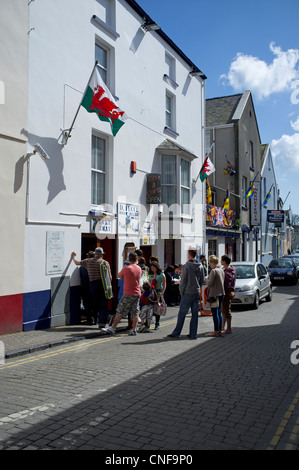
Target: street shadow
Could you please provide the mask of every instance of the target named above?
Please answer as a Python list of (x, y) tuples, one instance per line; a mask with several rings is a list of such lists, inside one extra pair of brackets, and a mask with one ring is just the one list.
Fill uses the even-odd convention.
[[(212, 338), (190, 342), (190, 350), (180, 349), (179, 344), (184, 345), (186, 341), (172, 340), (165, 345), (164, 338), (142, 343), (143, 348), (123, 348), (129, 344), (115, 344), (115, 348), (103, 346), (100, 358), (98, 349), (90, 348), (88, 352), (88, 376), (79, 356), (72, 355), (72, 363), (67, 359), (57, 368), (54, 358), (49, 358), (43, 364), (39, 363), (38, 373), (46, 379), (48, 372), (52, 378), (51, 390), (43, 392), (42, 405), (53, 397), (55, 408), (40, 416), (39, 424), (22, 423), (22, 429), (1, 441), (1, 449), (36, 449), (93, 450), (181, 450), (251, 450), (268, 448), (284, 414), (290, 408), (299, 382), (299, 369), (290, 362), (290, 344), (295, 338), (294, 326), (298, 324), (298, 307), (294, 301), (290, 306), (281, 323), (273, 324), (271, 311), (267, 314), (267, 325), (262, 317), (260, 326), (234, 328), (233, 334), (222, 338)], [(56, 389), (59, 385), (64, 394), (63, 401), (55, 403), (55, 396), (62, 400)], [(76, 402), (75, 394), (87, 394), (90, 398)], [(150, 344), (155, 344), (155, 348), (149, 348)]]

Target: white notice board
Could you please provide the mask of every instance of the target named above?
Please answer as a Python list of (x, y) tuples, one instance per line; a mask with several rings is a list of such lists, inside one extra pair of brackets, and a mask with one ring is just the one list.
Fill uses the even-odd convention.
[(46, 274), (61, 273), (63, 272), (64, 254), (64, 231), (47, 231), (46, 236)]

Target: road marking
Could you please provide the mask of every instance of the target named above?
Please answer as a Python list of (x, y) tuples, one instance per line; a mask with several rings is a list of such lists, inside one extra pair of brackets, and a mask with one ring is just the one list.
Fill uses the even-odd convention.
[(25, 419), (26, 417), (34, 415), (37, 412), (43, 412), (56, 407), (54, 404), (46, 404), (44, 405), (38, 406), (18, 412), (13, 413), (5, 417), (1, 418), (0, 419), (0, 426), (4, 425), (8, 423), (17, 421), (21, 419)]
[[(278, 427), (276, 432), (267, 450), (272, 450), (276, 447), (284, 432), (292, 416), (295, 409), (299, 402), (299, 391), (298, 391), (295, 396), (295, 397), (292, 402), (284, 416), (279, 426)], [(298, 435), (298, 427), (299, 421), (297, 418), (296, 424), (294, 426), (293, 430), (290, 432), (290, 440), (292, 435), (292, 431), (293, 431), (293, 434)], [(285, 450), (290, 449), (293, 445), (290, 443), (285, 445)]]
[[(45, 359), (69, 352), (74, 351), (88, 347), (96, 344), (114, 341), (121, 338), (130, 336), (127, 333), (118, 333), (115, 335), (109, 335), (108, 337), (104, 336), (92, 341), (87, 339), (82, 343), (70, 346), (66, 346), (60, 349), (37, 355), (38, 356), (31, 357), (25, 356), (27, 358), (19, 359), (14, 362), (6, 364), (0, 364), (0, 371), (26, 364), (38, 361), (38, 360)], [(176, 322), (176, 318), (172, 320), (163, 322), (160, 328), (168, 326)]]

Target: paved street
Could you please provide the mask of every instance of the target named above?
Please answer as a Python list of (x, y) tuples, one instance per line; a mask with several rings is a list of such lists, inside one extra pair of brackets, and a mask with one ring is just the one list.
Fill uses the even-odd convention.
[(0, 449), (53, 449), (97, 449), (116, 452), (147, 450), (151, 452), (164, 451), (184, 455), (196, 450), (299, 450), (299, 363), (299, 342), (297, 347), (298, 355), (291, 347), (292, 342), (299, 339), (299, 286), (275, 286), (272, 303), (262, 302), (258, 310), (235, 308), (233, 312), (233, 334), (218, 338), (205, 337), (212, 328), (212, 317), (200, 317), (197, 341), (187, 338), (189, 321), (188, 316), (181, 339), (166, 338), (174, 327), (177, 308), (169, 309), (159, 331), (132, 337), (123, 332), (111, 337), (94, 336), (88, 339), (8, 359), (0, 367), (1, 394), (0, 407)]

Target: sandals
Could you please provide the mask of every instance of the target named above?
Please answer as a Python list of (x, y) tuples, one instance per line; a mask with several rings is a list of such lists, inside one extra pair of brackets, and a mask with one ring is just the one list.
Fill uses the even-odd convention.
[(218, 337), (222, 336), (221, 332), (214, 331), (214, 332), (209, 333), (205, 336), (212, 337)]

